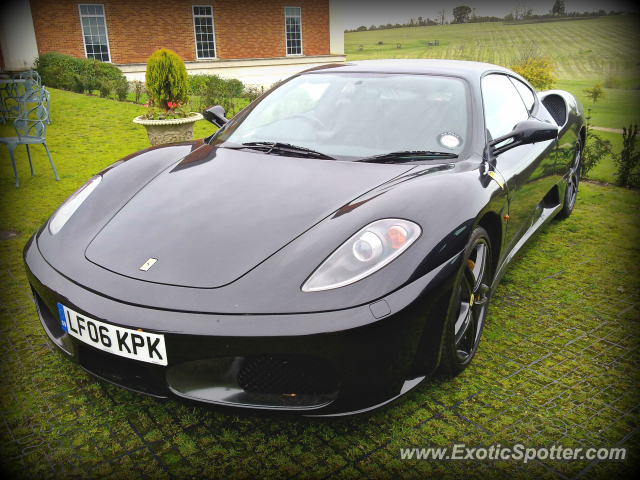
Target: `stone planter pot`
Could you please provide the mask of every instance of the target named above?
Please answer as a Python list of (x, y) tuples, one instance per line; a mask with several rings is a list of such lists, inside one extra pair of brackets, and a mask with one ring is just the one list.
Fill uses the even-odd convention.
[(198, 113), (192, 112), (192, 116), (184, 118), (161, 120), (150, 120), (139, 117), (133, 118), (133, 123), (145, 126), (151, 146), (180, 142), (189, 141), (193, 139), (193, 127), (195, 122), (204, 119), (202, 115)]

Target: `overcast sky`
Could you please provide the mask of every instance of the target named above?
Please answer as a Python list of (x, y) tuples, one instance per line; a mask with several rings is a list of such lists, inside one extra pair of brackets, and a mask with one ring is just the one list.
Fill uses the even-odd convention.
[[(420, 17), (434, 19), (443, 7), (448, 11), (448, 20), (452, 19), (452, 9), (462, 4), (476, 9), (476, 14), (482, 16), (488, 15), (492, 16), (503, 17), (511, 11), (516, 3), (525, 3), (533, 7), (535, 14), (545, 14), (551, 9), (556, 0), (462, 0), (453, 2), (447, 0), (342, 0), (344, 27), (348, 29), (356, 28), (362, 25), (367, 26), (391, 23), (405, 23), (411, 18)], [(626, 0), (565, 0), (565, 11), (570, 12), (598, 11), (602, 9), (608, 12), (612, 10), (620, 10), (639, 11), (637, 2)]]

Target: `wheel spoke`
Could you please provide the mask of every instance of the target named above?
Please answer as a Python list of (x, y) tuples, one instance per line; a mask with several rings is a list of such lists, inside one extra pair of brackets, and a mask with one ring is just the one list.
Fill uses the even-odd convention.
[(460, 343), (467, 331), (472, 321), (472, 308), (467, 304), (461, 304), (461, 308), (460, 313), (456, 322), (455, 329), (455, 342), (457, 346)]
[(470, 283), (472, 287), (472, 292), (476, 293), (480, 286), (483, 278), (486, 266), (486, 259), (487, 251), (485, 243), (478, 243), (475, 248), (475, 254), (476, 252), (475, 260), (467, 264), (466, 272), (469, 278)]

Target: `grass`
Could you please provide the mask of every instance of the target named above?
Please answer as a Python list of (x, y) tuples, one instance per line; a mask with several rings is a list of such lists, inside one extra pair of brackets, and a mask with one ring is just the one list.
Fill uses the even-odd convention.
[[(345, 50), (348, 60), (361, 60), (383, 58), (426, 58), (459, 59), (487, 62), (508, 67), (513, 64), (522, 50), (528, 48), (534, 40), (540, 51), (553, 57), (558, 65), (557, 74), (561, 79), (580, 79), (600, 80), (610, 70), (626, 77), (635, 77), (633, 86), (640, 86), (637, 52), (640, 48), (639, 15), (606, 17), (577, 21), (516, 25), (505, 25), (501, 23), (483, 23), (406, 28), (345, 33)], [(428, 47), (428, 42), (439, 39), (440, 46)], [(396, 48), (397, 43), (402, 45), (401, 49)], [(359, 51), (359, 45), (363, 45), (363, 51)], [(380, 40), (384, 45), (377, 45)]]
[(582, 90), (592, 87), (597, 82), (593, 80), (559, 80), (554, 86), (554, 88), (565, 90), (571, 93), (582, 102), (585, 109), (591, 109), (591, 124), (600, 127), (620, 129), (623, 127), (628, 127), (632, 123), (636, 123), (640, 124), (640, 89), (636, 89), (625, 87), (623, 83), (619, 88), (603, 88), (605, 94), (605, 98), (597, 101), (595, 107)]
[[(22, 265), (21, 251), (28, 238), (65, 198), (85, 180), (120, 157), (149, 146), (144, 129), (130, 122), (143, 107), (52, 90), (52, 122), (46, 135), (62, 181), (55, 181), (42, 146), (32, 148), (37, 176), (30, 177), (24, 146), (17, 153), (21, 187), (16, 190), (6, 149), (0, 151), (0, 230), (17, 234), (0, 242), (0, 376), (0, 469), (8, 478), (86, 477), (139, 478), (321, 478), (466, 476), (483, 478), (509, 475), (521, 478), (544, 476), (629, 477), (640, 455), (640, 380), (637, 366), (640, 361), (640, 237), (640, 192), (582, 183), (574, 215), (565, 221), (552, 222), (516, 259), (495, 293), (477, 359), (463, 374), (453, 379), (431, 379), (395, 407), (361, 418), (329, 422), (246, 416), (156, 400), (97, 382), (82, 370), (54, 354), (40, 325)], [(625, 445), (631, 449), (632, 461), (616, 463), (535, 461), (526, 465), (514, 462), (400, 462), (399, 446), (449, 446), (454, 442), (468, 445), (521, 443), (539, 446), (555, 444), (580, 446)], [(195, 124), (195, 137), (205, 136), (214, 128), (204, 121)], [(0, 137), (9, 134), (10, 126), (0, 126)]]

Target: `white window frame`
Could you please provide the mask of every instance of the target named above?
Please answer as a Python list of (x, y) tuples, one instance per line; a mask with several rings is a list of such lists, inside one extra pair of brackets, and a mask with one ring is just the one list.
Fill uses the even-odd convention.
[[(286, 6), (284, 11), (285, 15), (285, 52), (287, 57), (297, 57), (304, 56), (303, 45), (303, 40), (302, 17), (302, 6)], [(300, 18), (300, 43), (301, 41), (300, 49), (300, 53), (293, 54), (289, 54), (287, 50), (287, 26), (286, 22), (287, 18)], [(287, 8), (297, 8), (300, 12), (300, 16), (287, 15)]]
[(112, 59), (110, 46), (109, 41), (109, 37), (106, 19), (106, 13), (105, 9), (104, 4), (83, 4), (79, 3), (78, 6), (78, 10), (80, 17), (80, 24), (82, 37), (82, 41), (85, 55), (85, 58), (89, 58), (87, 55), (87, 51), (85, 39), (85, 35), (82, 23), (82, 18), (87, 17), (96, 17), (101, 16), (96, 14), (90, 15), (86, 14), (82, 14), (81, 7), (84, 6), (101, 6), (103, 11), (102, 16), (104, 20), (104, 25), (106, 38), (107, 48), (107, 52), (109, 60), (104, 63), (112, 63)]
[[(217, 42), (215, 36), (215, 24), (212, 5), (191, 5), (191, 10), (193, 23), (194, 39), (195, 51), (197, 60), (208, 60), (217, 59)], [(212, 22), (212, 26), (214, 42), (214, 57), (198, 57), (198, 43), (196, 30), (195, 17), (210, 17)], [(197, 15), (193, 12), (195, 7), (206, 7), (211, 9), (211, 15)]]

